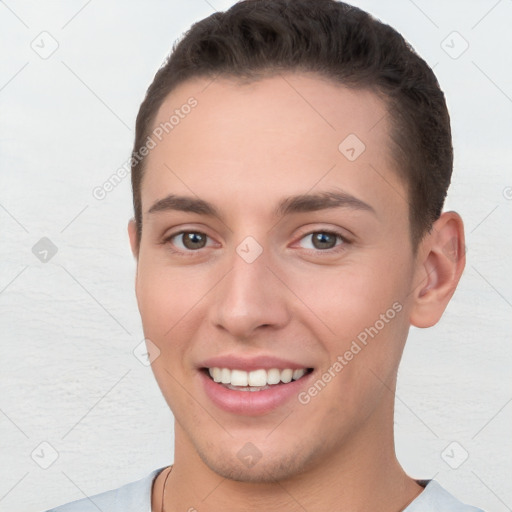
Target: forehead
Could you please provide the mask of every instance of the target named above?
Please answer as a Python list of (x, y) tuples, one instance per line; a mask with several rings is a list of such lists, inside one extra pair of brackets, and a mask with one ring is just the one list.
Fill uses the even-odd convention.
[(267, 203), (288, 194), (302, 194), (315, 187), (326, 188), (333, 185), (359, 197), (386, 202), (403, 200), (405, 193), (397, 175), (391, 155), (388, 114), (384, 102), (370, 90), (350, 89), (313, 74), (287, 72), (249, 83), (242, 83), (226, 78), (197, 78), (180, 84), (161, 105), (152, 126), (155, 146), (148, 155), (142, 189), (143, 213), (156, 200), (169, 193), (187, 193), (230, 205), (262, 207), (261, 198)]

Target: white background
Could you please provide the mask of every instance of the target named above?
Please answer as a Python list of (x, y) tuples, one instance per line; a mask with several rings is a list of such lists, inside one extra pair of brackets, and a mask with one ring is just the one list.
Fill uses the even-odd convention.
[[(0, 347), (0, 511), (35, 512), (127, 483), (173, 461), (173, 420), (148, 367), (143, 366), (131, 352), (144, 339), (133, 288), (135, 263), (130, 252), (126, 226), (132, 212), (129, 176), (102, 201), (93, 198), (92, 189), (106, 181), (129, 157), (134, 135), (134, 122), (143, 94), (174, 42), (193, 22), (232, 5), (232, 1), (34, 1), (8, 0), (0, 4), (0, 157)], [(448, 101), (454, 134), (455, 170), (446, 208), (460, 211), (467, 229), (467, 267), (458, 289), (441, 322), (431, 330), (412, 329), (400, 371), (396, 405), (396, 443), (399, 460), (413, 478), (435, 478), (463, 501), (497, 512), (512, 510), (512, 387), (511, 378), (512, 246), (511, 227), (512, 211), (512, 57), (512, 0), (451, 1), (404, 0), (383, 2), (369, 0), (353, 2), (398, 29), (435, 70)], [(31, 249), (43, 237), (48, 237), (59, 250), (46, 264), (38, 260)], [(40, 32), (47, 31), (60, 45), (52, 55), (44, 60), (30, 47), (44, 37), (48, 49), (52, 40)], [(455, 440), (454, 460), (466, 451), (470, 457), (457, 469), (452, 469), (440, 454)], [(40, 462), (50, 462), (51, 449), (39, 443), (48, 441), (59, 457), (48, 469), (42, 469), (30, 456), (35, 449)], [(470, 46), (456, 59), (465, 42), (452, 31), (457, 31)]]

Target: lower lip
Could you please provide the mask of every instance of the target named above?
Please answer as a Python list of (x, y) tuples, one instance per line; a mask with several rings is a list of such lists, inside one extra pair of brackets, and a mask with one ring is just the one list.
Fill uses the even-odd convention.
[(214, 404), (225, 411), (236, 414), (249, 416), (254, 415), (262, 415), (270, 412), (285, 404), (290, 399), (297, 396), (302, 388), (307, 384), (314, 372), (305, 375), (301, 378), (286, 384), (275, 385), (266, 390), (258, 391), (239, 391), (228, 389), (221, 384), (213, 381), (204, 371), (199, 371), (206, 394)]

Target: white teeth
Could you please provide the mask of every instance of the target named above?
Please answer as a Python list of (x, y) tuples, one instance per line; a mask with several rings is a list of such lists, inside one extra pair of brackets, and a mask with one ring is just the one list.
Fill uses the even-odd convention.
[(293, 370), (291, 369), (286, 369), (281, 371), (281, 380), (283, 383), (287, 383), (291, 382), (293, 374)]
[(267, 370), (267, 382), (270, 386), (271, 383), (272, 385), (277, 384), (280, 382), (280, 377), (281, 373), (279, 369), (273, 369)]
[(215, 382), (220, 382), (221, 378), (221, 370), (218, 368), (212, 368), (214, 369), (210, 369), (210, 374)]
[(230, 383), (235, 386), (247, 386), (248, 384), (248, 374), (246, 371), (238, 370), (232, 370), (231, 373), (231, 381)]
[(294, 380), (298, 380), (299, 379), (305, 374), (306, 370), (302, 369), (297, 369), (293, 371), (292, 379)]
[(266, 370), (262, 369), (258, 370), (257, 370), (249, 372), (248, 377), (248, 385), (251, 386), (265, 386), (267, 383), (267, 374)]
[(221, 374), (221, 383), (225, 384), (229, 384), (231, 381), (231, 372), (229, 369), (225, 368), (223, 368)]
[(260, 369), (248, 372), (242, 370), (214, 367), (208, 369), (210, 375), (215, 382), (223, 384), (232, 389), (233, 386), (240, 387), (249, 387), (252, 392), (256, 388), (260, 388), (267, 389), (269, 385), (275, 385), (281, 382), (286, 384), (294, 380), (298, 380), (306, 374), (306, 369), (281, 369), (273, 368), (268, 370)]

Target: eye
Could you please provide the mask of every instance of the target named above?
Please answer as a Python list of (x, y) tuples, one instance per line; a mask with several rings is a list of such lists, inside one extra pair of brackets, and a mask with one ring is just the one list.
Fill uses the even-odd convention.
[(163, 242), (170, 243), (175, 246), (179, 249), (185, 251), (192, 251), (196, 250), (201, 249), (207, 246), (208, 236), (202, 232), (190, 231), (184, 231), (177, 233), (170, 236)]
[[(342, 235), (338, 233), (334, 232), (326, 231), (318, 231), (307, 234), (303, 237), (300, 244), (303, 248), (317, 250), (327, 250), (335, 248), (337, 246), (343, 245), (346, 241)], [(304, 246), (304, 240), (307, 243)]]

